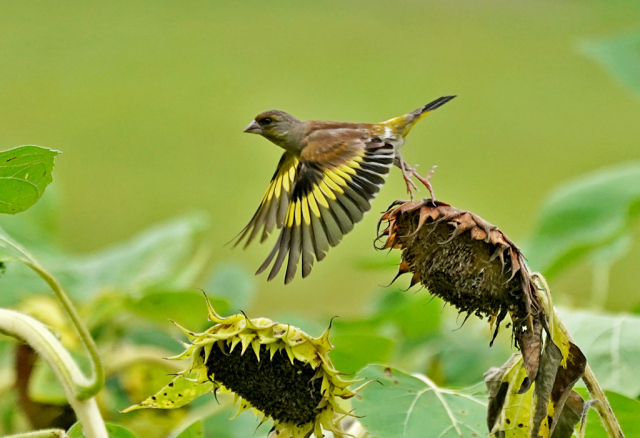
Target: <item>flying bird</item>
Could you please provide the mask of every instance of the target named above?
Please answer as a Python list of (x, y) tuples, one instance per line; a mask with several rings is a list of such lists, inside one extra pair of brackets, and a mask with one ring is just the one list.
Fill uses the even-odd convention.
[(274, 247), (256, 274), (262, 273), (273, 263), (267, 280), (273, 280), (287, 259), (285, 285), (294, 278), (299, 260), (302, 260), (302, 278), (309, 275), (315, 259), (321, 261), (330, 247), (336, 246), (370, 208), (370, 202), (378, 192), (393, 165), (400, 168), (410, 196), (416, 187), (410, 177), (414, 176), (425, 185), (435, 200), (429, 179), (433, 169), (425, 179), (403, 160), (400, 150), (408, 133), (417, 121), (456, 96), (443, 96), (412, 112), (380, 123), (354, 123), (319, 121), (301, 121), (282, 111), (272, 110), (261, 113), (243, 131), (247, 133), (259, 134), (285, 150), (257, 211), (238, 237), (235, 246), (245, 239), (245, 249), (258, 235), (262, 243), (276, 227), (281, 230)]

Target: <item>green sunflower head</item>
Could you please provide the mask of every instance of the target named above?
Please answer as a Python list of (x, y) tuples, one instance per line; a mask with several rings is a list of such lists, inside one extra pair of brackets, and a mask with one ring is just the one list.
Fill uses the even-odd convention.
[(233, 392), (240, 403), (236, 416), (244, 410), (252, 409), (265, 421), (271, 419), (275, 422), (272, 431), (277, 438), (306, 438), (311, 436), (322, 437), (322, 429), (329, 430), (337, 437), (344, 436), (339, 423), (346, 416), (351, 415), (345, 401), (354, 396), (360, 388), (351, 391), (348, 387), (357, 382), (343, 380), (330, 361), (327, 353), (333, 348), (328, 339), (329, 328), (318, 338), (313, 338), (298, 328), (264, 318), (250, 319), (243, 314), (238, 314), (225, 318), (218, 316), (207, 299), (209, 319), (216, 324), (203, 333), (194, 333), (178, 325), (189, 339), (182, 354), (168, 359), (191, 359), (188, 367), (156, 394), (136, 405), (127, 408), (124, 412), (145, 408), (170, 409), (182, 407), (201, 395), (210, 392), (216, 393)]

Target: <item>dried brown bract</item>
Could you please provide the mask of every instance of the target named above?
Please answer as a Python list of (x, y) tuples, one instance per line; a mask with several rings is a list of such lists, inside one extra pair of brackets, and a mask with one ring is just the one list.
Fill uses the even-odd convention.
[(428, 199), (420, 201), (395, 201), (379, 220), (379, 227), (387, 225), (377, 238), (384, 241), (379, 249), (396, 248), (402, 250), (402, 259), (397, 277), (406, 273), (412, 272), (411, 286), (419, 283), (427, 287), (431, 293), (447, 301), (462, 312), (488, 318), (495, 325), (494, 338), (502, 320), (509, 314), (512, 320), (516, 345), (521, 349), (529, 377), (532, 382), (537, 374), (541, 352), (544, 312), (522, 254), (514, 243), (498, 228), (472, 213), (460, 210), (445, 203)]

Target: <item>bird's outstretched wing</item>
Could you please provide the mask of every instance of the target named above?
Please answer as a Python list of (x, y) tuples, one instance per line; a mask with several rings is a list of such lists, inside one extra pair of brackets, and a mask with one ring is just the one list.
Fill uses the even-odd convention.
[(261, 273), (273, 263), (268, 279), (273, 280), (287, 259), (285, 285), (294, 278), (298, 262), (302, 258), (302, 276), (306, 277), (310, 272), (315, 259), (322, 260), (330, 246), (336, 246), (370, 208), (370, 202), (378, 192), (393, 163), (395, 154), (393, 146), (379, 139), (363, 136), (362, 130), (341, 131), (338, 136), (324, 130), (312, 135), (299, 158), (287, 152), (283, 156), (258, 210), (239, 238), (240, 241), (247, 235), (247, 245), (262, 231), (262, 241), (276, 225), (281, 231), (275, 246), (257, 273)]
[(264, 195), (259, 207), (252, 218), (239, 235), (234, 246), (239, 244), (246, 237), (245, 248), (255, 239), (257, 235), (261, 234), (260, 242), (264, 241), (276, 226), (281, 229), (285, 220), (293, 190), (294, 180), (300, 160), (295, 156), (289, 152), (285, 152), (281, 158), (274, 174)]

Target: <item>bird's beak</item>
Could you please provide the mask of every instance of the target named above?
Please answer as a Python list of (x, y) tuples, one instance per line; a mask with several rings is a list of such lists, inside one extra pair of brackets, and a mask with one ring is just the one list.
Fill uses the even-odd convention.
[(262, 134), (263, 133), (262, 128), (254, 119), (243, 131), (243, 132), (248, 133)]

